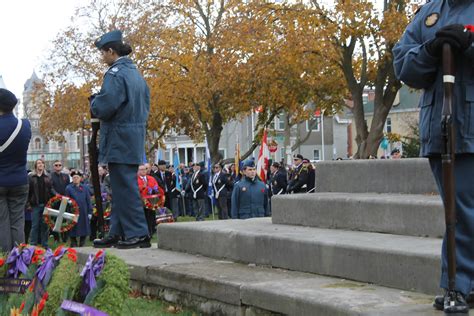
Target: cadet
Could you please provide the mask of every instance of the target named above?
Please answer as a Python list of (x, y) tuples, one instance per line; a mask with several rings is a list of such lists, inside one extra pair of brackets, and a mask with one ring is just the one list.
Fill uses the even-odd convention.
[[(474, 284), (474, 187), (470, 181), (474, 176), (474, 103), (474, 67), (472, 67), (474, 55), (473, 36), (463, 25), (474, 23), (474, 1), (439, 0), (430, 2), (423, 6), (408, 27), (393, 51), (395, 71), (398, 78), (413, 88), (424, 90), (420, 105), (420, 127), (421, 155), (428, 158), (440, 192), (443, 196), (441, 165), (442, 140), (441, 135), (441, 113), (443, 98), (443, 78), (441, 60), (441, 49), (444, 43), (450, 43), (456, 56), (456, 78), (454, 86), (455, 99), (453, 109), (456, 134), (456, 142), (455, 177), (457, 221), (456, 228), (456, 259), (457, 263), (456, 288), (456, 305), (448, 306), (449, 300), (442, 297), (436, 297), (434, 306), (438, 309), (444, 309), (446, 313), (468, 313), (468, 307), (465, 299), (470, 293)], [(440, 288), (448, 289), (446, 244), (444, 239), (442, 250), (442, 267)]]
[(256, 217), (263, 217), (267, 215), (268, 206), (268, 200), (266, 186), (256, 175), (255, 163), (250, 160), (244, 161), (243, 168), (244, 176), (241, 181), (235, 184), (232, 195), (232, 202), (231, 215), (232, 219), (246, 219)]
[(122, 34), (118, 29), (104, 35), (95, 42), (96, 47), (100, 50), (104, 62), (110, 66), (104, 77), (103, 84), (99, 93), (91, 97), (91, 112), (101, 121), (99, 161), (104, 164), (108, 164), (112, 189), (114, 194), (112, 202), (111, 228), (108, 236), (94, 241), (94, 247), (111, 247), (115, 245), (120, 248), (150, 247), (150, 239), (136, 177), (138, 165), (142, 163), (144, 154), (146, 126), (149, 112), (150, 102), (149, 89), (145, 81), (130, 58), (126, 57), (133, 51), (130, 46), (122, 42)]
[(293, 158), (294, 162), (294, 169), (290, 177), (287, 190), (288, 193), (303, 193), (307, 192), (308, 174), (308, 169), (304, 166), (303, 161), (304, 157), (300, 154), (296, 154)]

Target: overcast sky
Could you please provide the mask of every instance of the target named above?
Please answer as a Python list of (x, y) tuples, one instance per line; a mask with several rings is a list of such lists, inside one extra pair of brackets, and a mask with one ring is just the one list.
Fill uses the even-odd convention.
[(51, 42), (59, 31), (63, 28), (68, 25), (76, 7), (87, 2), (88, 0), (16, 0), (12, 1), (2, 1), (0, 9), (0, 74), (3, 78), (5, 84), (8, 89), (15, 93), (17, 97), (22, 98), (23, 86), (26, 80), (30, 77), (34, 70), (38, 71), (41, 60), (45, 55), (46, 50), (51, 46)]

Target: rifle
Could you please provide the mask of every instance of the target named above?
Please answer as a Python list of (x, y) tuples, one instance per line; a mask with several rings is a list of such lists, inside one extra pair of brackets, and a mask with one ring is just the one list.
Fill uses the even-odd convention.
[[(100, 120), (94, 116), (91, 111), (91, 119), (92, 135), (89, 144), (88, 143), (91, 177), (93, 187), (96, 206), (98, 218), (98, 222), (99, 238), (104, 238), (104, 222), (103, 211), (102, 198), (100, 184), (98, 168), (98, 154), (97, 137), (100, 127)], [(92, 101), (93, 97), (89, 100)]]
[(455, 194), (454, 164), (455, 160), (455, 133), (452, 113), (454, 94), (455, 71), (453, 51), (450, 44), (444, 43), (442, 50), (443, 84), (444, 91), (442, 112), (441, 129), (443, 145), (442, 154), (442, 180), (444, 191), (444, 202), (446, 230), (447, 259), (448, 281), (448, 294), (451, 307), (455, 305), (456, 298), (455, 289), (456, 267), (456, 254), (455, 235), (456, 217)]

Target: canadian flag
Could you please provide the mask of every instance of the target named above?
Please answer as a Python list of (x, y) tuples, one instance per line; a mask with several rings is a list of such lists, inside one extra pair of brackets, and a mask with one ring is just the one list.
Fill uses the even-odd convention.
[(259, 153), (257, 164), (257, 174), (261, 180), (265, 183), (266, 183), (266, 176), (268, 168), (270, 153), (269, 155), (269, 150), (267, 142), (267, 132), (265, 128), (262, 138), (262, 142)]

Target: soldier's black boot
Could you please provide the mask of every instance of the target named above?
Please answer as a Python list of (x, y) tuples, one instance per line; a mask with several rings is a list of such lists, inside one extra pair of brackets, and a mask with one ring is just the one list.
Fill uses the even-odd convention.
[(70, 247), (72, 248), (77, 247), (78, 243), (77, 245), (77, 241), (76, 237), (71, 237), (70, 240)]
[(118, 236), (112, 236), (110, 235), (106, 237), (101, 239), (97, 239), (93, 241), (94, 248), (108, 248), (116, 246), (120, 239), (120, 237)]
[[(444, 309), (444, 295), (439, 295), (435, 297), (433, 305), (434, 308), (441, 311)], [(466, 298), (466, 302), (471, 309), (474, 308), (474, 292), (471, 292)]]
[(451, 291), (446, 291), (444, 298), (444, 305), (443, 310), (446, 315), (454, 316), (455, 315), (468, 315), (469, 311), (469, 307), (464, 296), (461, 292)]

